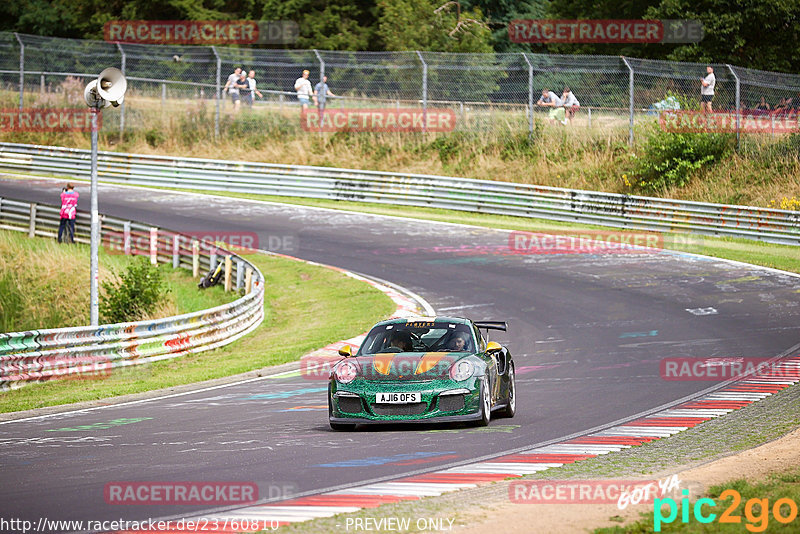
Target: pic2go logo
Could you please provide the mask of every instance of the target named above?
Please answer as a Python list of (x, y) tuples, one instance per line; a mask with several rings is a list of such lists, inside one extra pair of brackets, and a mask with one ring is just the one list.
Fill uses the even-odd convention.
[[(768, 528), (770, 511), (778, 523), (785, 524), (790, 523), (796, 519), (798, 512), (797, 504), (791, 498), (782, 498), (775, 501), (770, 510), (769, 499), (750, 498), (744, 505), (744, 514), (748, 523), (744, 526), (749, 532), (763, 532)], [(717, 518), (717, 514), (709, 512), (704, 516), (703, 506), (713, 508), (717, 506), (716, 500), (709, 498), (700, 498), (691, 505), (688, 498), (689, 490), (682, 490), (684, 496), (681, 500), (681, 523), (688, 524), (690, 520), (690, 510), (697, 522), (705, 524), (711, 523)], [(672, 524), (678, 517), (678, 505), (673, 498), (656, 499), (654, 501), (653, 519), (655, 532), (661, 532), (662, 524)], [(725, 523), (738, 524), (742, 523), (742, 516), (735, 514), (742, 500), (740, 493), (736, 490), (728, 489), (719, 494), (720, 500), (732, 499), (730, 505), (719, 517), (718, 523)], [(668, 515), (664, 516), (664, 508), (668, 509)]]

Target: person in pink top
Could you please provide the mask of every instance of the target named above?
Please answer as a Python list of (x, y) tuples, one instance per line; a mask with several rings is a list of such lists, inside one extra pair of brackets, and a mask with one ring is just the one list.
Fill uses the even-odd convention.
[[(62, 191), (61, 196), (60, 223), (57, 242), (61, 243), (63, 237), (65, 242), (74, 244), (75, 223), (79, 194), (74, 189), (73, 184), (69, 183)], [(64, 237), (65, 229), (67, 235)]]

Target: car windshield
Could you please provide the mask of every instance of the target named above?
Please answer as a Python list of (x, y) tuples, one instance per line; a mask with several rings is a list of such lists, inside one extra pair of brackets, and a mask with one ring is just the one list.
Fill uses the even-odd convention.
[(474, 342), (472, 332), (469, 325), (442, 321), (409, 321), (405, 323), (386, 324), (374, 327), (368, 334), (359, 351), (358, 355), (397, 352), (474, 352)]

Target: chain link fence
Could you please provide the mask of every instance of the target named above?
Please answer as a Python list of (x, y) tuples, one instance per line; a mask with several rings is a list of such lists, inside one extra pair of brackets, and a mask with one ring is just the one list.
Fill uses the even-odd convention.
[[(0, 84), (3, 107), (83, 107), (83, 86), (109, 65), (122, 69), (130, 83), (123, 106), (104, 115), (103, 131), (127, 131), (150, 129), (159, 121), (170, 120), (189, 134), (213, 139), (225, 134), (264, 133), (264, 123), (299, 130), (300, 103), (293, 85), (304, 69), (310, 70), (312, 86), (326, 74), (333, 96), (326, 101), (327, 108), (381, 108), (450, 109), (454, 114), (456, 131), (480, 131), (495, 129), (534, 133), (536, 120), (547, 121), (549, 109), (535, 105), (546, 88), (560, 96), (564, 87), (568, 85), (581, 104), (568, 127), (627, 129), (632, 144), (636, 124), (656, 123), (658, 112), (667, 109), (699, 109), (701, 80), (706, 74), (706, 65), (610, 56), (552, 55), (524, 53), (461, 54), (430, 52), (383, 52), (257, 49), (171, 45), (120, 44), (97, 41), (46, 37), (0, 32)], [(713, 110), (773, 115), (797, 113), (800, 106), (800, 75), (760, 71), (724, 64), (712, 64), (717, 81)], [(236, 66), (255, 71), (260, 98), (236, 108), (223, 86)]]

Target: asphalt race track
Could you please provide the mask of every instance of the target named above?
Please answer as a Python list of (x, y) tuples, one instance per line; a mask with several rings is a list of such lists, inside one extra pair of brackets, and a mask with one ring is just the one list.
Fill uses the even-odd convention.
[[(180, 396), (0, 425), (0, 497), (5, 516), (27, 519), (139, 519), (201, 513), (199, 507), (106, 505), (103, 492), (106, 483), (122, 481), (251, 481), (259, 485), (261, 499), (283, 496), (287, 492), (314, 492), (424, 470), (504, 452), (580, 432), (637, 414), (710, 387), (711, 382), (662, 380), (658, 362), (665, 357), (771, 357), (782, 353), (800, 341), (799, 278), (757, 268), (668, 252), (612, 254), (509, 254), (508, 232), (343, 212), (103, 185), (100, 189), (100, 212), (185, 232), (209, 231), (256, 232), (262, 247), (374, 276), (402, 285), (424, 297), (439, 313), (509, 321), (509, 331), (494, 338), (508, 345), (517, 363), (518, 411), (514, 419), (495, 419), (487, 429), (440, 426), (419, 428), (379, 427), (351, 433), (336, 433), (327, 427), (326, 382), (299, 377), (267, 379)], [(56, 181), (0, 179), (0, 197), (56, 204), (62, 183)], [(79, 184), (80, 209), (89, 210), (89, 185)]]

